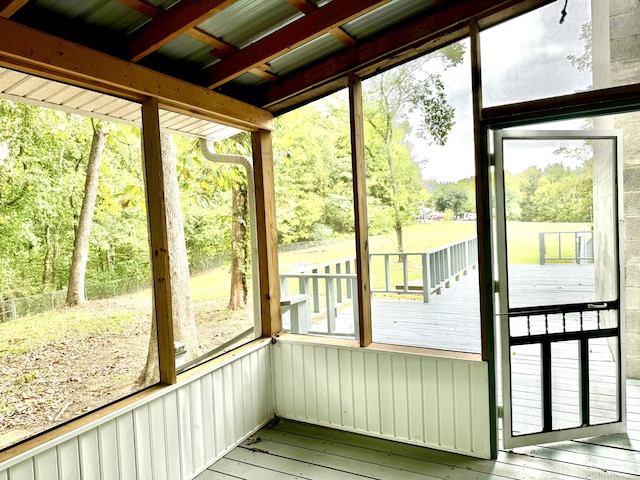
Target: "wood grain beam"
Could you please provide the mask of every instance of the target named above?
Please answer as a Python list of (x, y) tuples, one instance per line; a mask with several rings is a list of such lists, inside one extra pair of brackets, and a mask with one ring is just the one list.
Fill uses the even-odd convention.
[(265, 129), (270, 131), (273, 127), (273, 117), (269, 112), (213, 91), (194, 85), (123, 60), (23, 26), (5, 19), (0, 19), (0, 65), (56, 80), (138, 101), (153, 97), (157, 98), (162, 105), (178, 112), (196, 116), (226, 125), (247, 130)]
[(302, 12), (306, 14), (310, 13), (316, 9), (316, 7), (312, 4), (306, 0), (288, 0), (289, 3), (297, 9)]
[[(223, 58), (236, 51), (237, 48), (212, 35), (205, 31), (196, 27), (192, 27), (183, 33), (213, 48), (212, 54), (218, 58)], [(144, 0), (116, 0), (120, 3), (127, 6), (132, 9), (149, 17), (154, 18), (160, 15), (164, 10), (151, 4)]]
[(4, 18), (8, 18), (26, 4), (28, 0), (0, 0), (0, 17)]
[(218, 58), (224, 58), (238, 50), (236, 47), (198, 28), (194, 27), (184, 33), (213, 48), (212, 55)]
[(208, 85), (211, 89), (219, 86), (261, 64), (265, 63), (282, 54), (331, 30), (388, 2), (390, 0), (362, 0), (355, 2), (348, 0), (335, 0), (319, 8), (243, 49), (235, 53), (218, 63), (213, 65), (207, 69)]
[[(337, 39), (347, 46), (351, 47), (357, 44), (357, 41), (347, 33), (340, 27), (334, 27), (328, 31)], [(290, 4), (303, 13), (308, 14), (314, 11), (317, 7), (306, 0), (288, 0)]]
[(153, 18), (160, 14), (163, 10), (155, 5), (151, 4), (144, 0), (116, 0), (120, 3), (148, 17)]
[(278, 249), (276, 219), (274, 174), (273, 165), (272, 137), (270, 132), (259, 130), (252, 133), (252, 145), (256, 202), (257, 239), (259, 263), (260, 303), (263, 336), (276, 336), (281, 332), (280, 295), (280, 285), (278, 265)]
[(160, 124), (157, 99), (149, 99), (142, 104), (142, 130), (143, 160), (147, 200), (153, 281), (154, 310), (157, 334), (160, 383), (170, 385), (176, 383), (176, 374), (173, 317), (172, 308), (172, 282), (170, 266), (167, 216), (165, 198), (165, 185), (160, 134)]
[[(192, 27), (183, 33), (209, 46), (213, 49), (211, 55), (220, 59), (224, 58), (237, 51), (236, 47), (205, 31), (196, 27)], [(116, 0), (120, 3), (127, 6), (132, 9), (152, 18), (156, 17), (161, 14), (163, 10), (143, 0)], [(280, 78), (269, 71), (269, 66), (265, 64), (250, 70), (251, 73), (271, 82), (276, 82)]]
[(235, 2), (237, 0), (195, 0), (187, 2), (181, 2), (157, 15), (135, 35), (129, 46), (130, 59), (135, 62), (191, 29), (206, 19), (214, 15)]
[(355, 46), (358, 42), (345, 31), (340, 27), (335, 27), (329, 30), (329, 31), (334, 37), (345, 45), (349, 47)]
[(352, 73), (349, 77), (349, 103), (353, 185), (355, 226), (357, 289), (355, 293), (358, 303), (358, 318), (353, 320), (359, 322), (359, 341), (361, 347), (365, 347), (372, 343), (371, 296), (368, 233), (365, 153), (364, 121), (361, 80)]
[[(258, 104), (275, 112), (291, 108), (291, 103), (282, 108), (276, 104), (341, 77), (345, 76), (352, 70), (366, 76), (379, 68), (379, 64), (385, 59), (392, 59), (395, 63), (403, 60), (402, 54), (412, 57), (434, 49), (448, 41), (452, 40), (468, 31), (468, 21), (472, 18), (481, 16), (488, 18), (481, 25), (485, 27), (496, 21), (506, 18), (506, 15), (515, 15), (549, 2), (549, 0), (466, 0), (447, 4), (444, 9), (428, 12), (421, 16), (410, 20), (369, 40), (361, 42), (354, 47), (337, 53), (327, 59), (286, 77), (279, 83), (267, 88), (263, 98)], [(362, 71), (371, 66), (370, 72)]]

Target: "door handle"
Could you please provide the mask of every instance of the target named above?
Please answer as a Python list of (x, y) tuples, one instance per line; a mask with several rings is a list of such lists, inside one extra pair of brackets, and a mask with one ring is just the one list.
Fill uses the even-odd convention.
[(586, 306), (590, 309), (604, 309), (608, 308), (608, 304), (605, 302), (601, 302), (603, 303), (590, 303)]

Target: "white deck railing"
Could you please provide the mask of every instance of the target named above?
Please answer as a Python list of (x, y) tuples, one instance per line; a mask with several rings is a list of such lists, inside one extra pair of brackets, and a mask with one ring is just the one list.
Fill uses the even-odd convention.
[[(355, 256), (321, 264), (306, 265), (297, 270), (289, 271), (280, 275), (281, 291), (281, 307), (285, 329), (295, 333), (308, 333), (313, 321), (326, 318), (326, 329), (317, 333), (336, 334), (336, 318), (340, 309), (352, 304), (353, 318), (358, 319), (357, 297), (353, 293), (356, 289), (355, 263)], [(378, 264), (377, 258), (382, 258), (383, 268), (383, 275), (373, 275), (371, 293), (410, 294), (421, 294), (423, 302), (429, 303), (433, 293), (441, 293), (441, 288), (448, 288), (452, 279), (456, 280), (477, 264), (477, 238), (474, 237), (424, 252), (387, 252), (371, 253), (369, 258), (372, 273)], [(398, 258), (402, 266), (401, 271), (402, 281), (393, 282), (393, 258)], [(419, 259), (418, 264), (419, 275), (415, 275), (417, 267), (413, 266), (415, 258)], [(358, 323), (354, 320), (354, 334), (358, 338)]]

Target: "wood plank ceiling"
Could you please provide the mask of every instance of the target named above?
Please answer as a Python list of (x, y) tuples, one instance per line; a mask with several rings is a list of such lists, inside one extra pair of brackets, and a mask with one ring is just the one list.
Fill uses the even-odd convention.
[(68, 40), (200, 86), (209, 88), (277, 114), (342, 87), (346, 84), (346, 75), (353, 71), (364, 76), (455, 39), (466, 32), (468, 18), (492, 16), (499, 20), (499, 12), (516, 9), (525, 10), (544, 2), (539, 0), (265, 0), (94, 0), (0, 0), (0, 18)]

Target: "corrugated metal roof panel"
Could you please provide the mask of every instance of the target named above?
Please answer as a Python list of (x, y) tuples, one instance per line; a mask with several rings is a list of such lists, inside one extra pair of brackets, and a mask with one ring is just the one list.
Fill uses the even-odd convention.
[(247, 72), (234, 79), (231, 83), (235, 86), (252, 87), (267, 83), (268, 81), (251, 73)]
[(208, 138), (214, 140), (221, 140), (229, 137), (241, 131), (241, 130), (217, 124), (213, 122), (183, 115), (174, 112), (160, 109), (159, 113), (160, 119), (160, 124), (162, 128), (177, 134), (186, 135), (202, 138)]
[(269, 62), (272, 72), (280, 76), (285, 75), (312, 63), (342, 49), (346, 48), (344, 44), (338, 40), (332, 35), (327, 33), (278, 57)]
[[(92, 116), (103, 120), (128, 124), (137, 126), (141, 126), (141, 106), (137, 103), (124, 99), (42, 78), (0, 67), (0, 98), (4, 98), (14, 101), (33, 104), (47, 108), (57, 109), (87, 116)], [(218, 140), (228, 137), (240, 131), (204, 119), (162, 110), (161, 115), (161, 125), (175, 133)]]
[(124, 35), (136, 29), (149, 20), (149, 18), (126, 6), (116, 0), (78, 0), (74, 1), (64, 0), (36, 0), (31, 2), (33, 7), (40, 8), (50, 11), (67, 18), (74, 19), (80, 19), (83, 24), (104, 28), (120, 32)]
[(240, 0), (202, 23), (198, 27), (211, 34), (238, 48), (243, 48), (304, 15), (286, 0)]
[(37, 90), (47, 83), (47, 80), (38, 77), (24, 76), (26, 77), (15, 83), (10, 87), (5, 90), (9, 94), (21, 96), (29, 96), (33, 92)]
[(392, 1), (368, 13), (349, 22), (343, 26), (344, 30), (353, 37), (358, 40), (362, 40), (373, 35), (382, 30), (427, 10), (434, 6), (432, 0), (392, 0)]
[(174, 60), (196, 65), (200, 68), (205, 68), (215, 62), (216, 58), (211, 55), (212, 48), (209, 46), (187, 35), (181, 35), (155, 51), (152, 56), (163, 56)]

